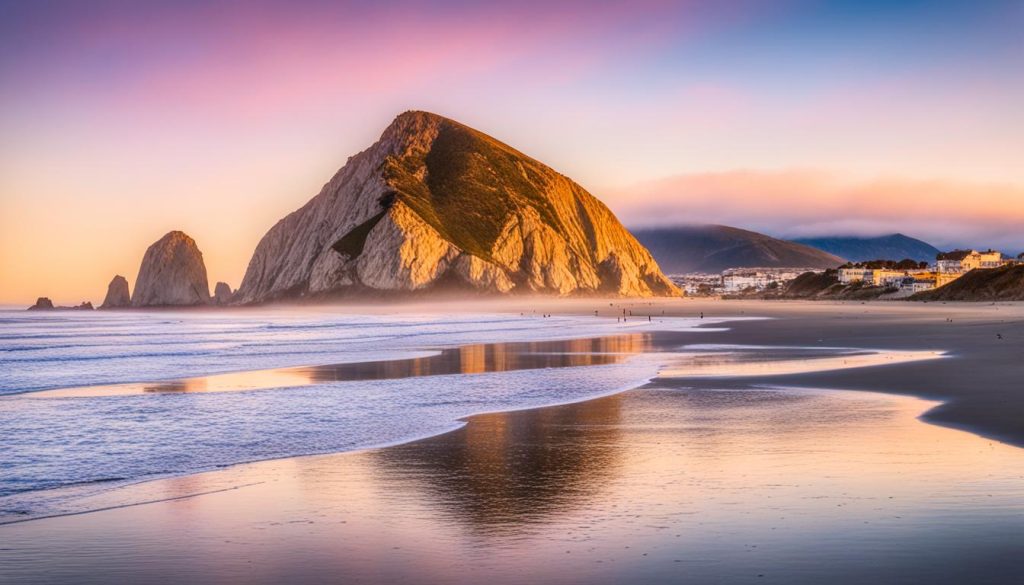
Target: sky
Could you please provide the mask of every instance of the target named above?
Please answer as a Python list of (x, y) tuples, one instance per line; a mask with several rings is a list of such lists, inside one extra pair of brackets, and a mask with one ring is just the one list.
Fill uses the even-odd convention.
[(903, 233), (943, 246), (1024, 248), (1024, 19), (1024, 2), (868, 1), (546, 1), (490, 2), (110, 1), (0, 1), (0, 303), (25, 303), (44, 295), (66, 304), (89, 300), (99, 304), (114, 273), (125, 275), (133, 285), (145, 248), (170, 230), (181, 229), (197, 239), (212, 280), (238, 286), (257, 241), (276, 221), (314, 196), (348, 157), (372, 144), (394, 116), (408, 109), (432, 110), (480, 129), (570, 176), (602, 200), (630, 227), (679, 223), (723, 223), (783, 236)]

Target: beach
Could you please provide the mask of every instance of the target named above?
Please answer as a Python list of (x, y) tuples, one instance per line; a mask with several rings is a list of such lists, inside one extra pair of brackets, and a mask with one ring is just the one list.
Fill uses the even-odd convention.
[[(550, 341), (447, 352), (419, 346), (387, 347), (391, 367), (333, 369), (341, 385), (399, 384), (425, 388), (419, 402), (444, 388), (456, 393), (482, 392), (479, 405), (433, 412), (437, 427), (424, 426), (421, 437), (367, 446), (328, 445), (324, 454), (284, 457), (112, 486), (76, 496), (73, 507), (0, 525), (0, 572), (16, 582), (193, 582), (197, 583), (346, 582), (473, 583), (769, 582), (998, 583), (1012, 581), (1024, 545), (1019, 536), (1024, 528), (1024, 393), (1020, 389), (1024, 309), (1021, 305), (575, 300), (516, 299), (405, 307), (410, 312), (448, 315), (451, 320), (499, 311), (541, 327), (567, 319), (543, 335)], [(96, 396), (12, 397), (39, 405), (47, 401), (181, 399), (169, 389), (149, 394), (123, 379)], [(248, 392), (231, 384), (194, 386), (193, 400), (314, 392), (320, 382), (307, 377), (301, 386)], [(590, 318), (606, 324), (623, 317), (612, 327), (646, 327), (609, 336), (587, 328)], [(537, 391), (511, 394), (498, 403), (487, 392), (512, 382)], [(384, 305), (338, 308), (364, 314), (394, 310)], [(408, 421), (416, 421), (417, 402), (410, 402)], [(473, 411), (452, 426), (446, 417)], [(465, 339), (498, 335), (488, 330)]]

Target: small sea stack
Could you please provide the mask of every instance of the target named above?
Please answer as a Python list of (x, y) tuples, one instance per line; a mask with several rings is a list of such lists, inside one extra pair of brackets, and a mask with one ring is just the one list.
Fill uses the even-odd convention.
[(219, 305), (226, 305), (230, 303), (234, 295), (234, 292), (228, 284), (224, 282), (218, 282), (215, 286), (213, 300), (214, 304)]
[(116, 275), (109, 283), (105, 299), (100, 307), (102, 309), (114, 309), (131, 307), (131, 300), (128, 281), (124, 276)]
[(207, 274), (201, 252), (193, 239), (182, 231), (171, 231), (148, 248), (142, 261), (131, 300), (132, 307), (188, 306), (207, 305), (211, 303)]
[(58, 310), (62, 311), (71, 310), (84, 310), (91, 311), (95, 309), (90, 301), (84, 301), (80, 304), (76, 306), (55, 306), (52, 301), (52, 300), (47, 297), (39, 297), (34, 305), (29, 307), (26, 309), (31, 311), (44, 310)]
[(55, 309), (53, 302), (47, 297), (39, 297), (34, 305), (28, 307), (28, 310), (51, 310)]

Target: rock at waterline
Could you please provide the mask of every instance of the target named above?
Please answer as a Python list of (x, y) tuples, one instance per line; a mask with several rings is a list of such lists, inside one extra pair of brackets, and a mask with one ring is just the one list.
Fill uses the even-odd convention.
[(172, 231), (150, 246), (145, 253), (139, 272), (131, 301), (132, 307), (185, 306), (206, 305), (211, 303), (206, 269), (201, 252), (193, 239), (181, 231)]
[(116, 275), (109, 284), (106, 296), (100, 308), (105, 309), (127, 308), (131, 306), (131, 301), (128, 282), (126, 278), (120, 275)]

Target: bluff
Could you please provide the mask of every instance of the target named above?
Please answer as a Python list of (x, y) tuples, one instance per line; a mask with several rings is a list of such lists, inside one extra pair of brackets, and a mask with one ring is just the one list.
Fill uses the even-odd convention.
[(941, 287), (913, 295), (910, 300), (926, 301), (1024, 301), (1024, 265), (1012, 264), (996, 268), (986, 269), (974, 269), (955, 280)]
[(801, 244), (776, 238), (756, 232), (723, 225), (688, 225), (680, 226), (634, 230), (634, 234), (641, 243), (648, 248), (662, 268), (672, 274), (692, 272), (719, 272), (728, 268), (759, 267), (783, 267), (834, 268), (844, 263), (844, 259), (829, 253)]
[(173, 306), (183, 306), (202, 305), (211, 303), (207, 274), (201, 253), (193, 239), (181, 231), (171, 231), (146, 249), (139, 271), (131, 301), (132, 307)]
[(531, 292), (562, 295), (600, 293), (627, 296), (678, 295), (649, 252), (622, 226), (609, 209), (575, 182), (492, 137), (447, 118), (424, 112), (407, 112), (397, 117), (370, 148), (350, 158), (314, 198), (273, 226), (256, 247), (234, 302), (246, 303), (357, 292), (424, 291), (450, 287), (490, 293)]

